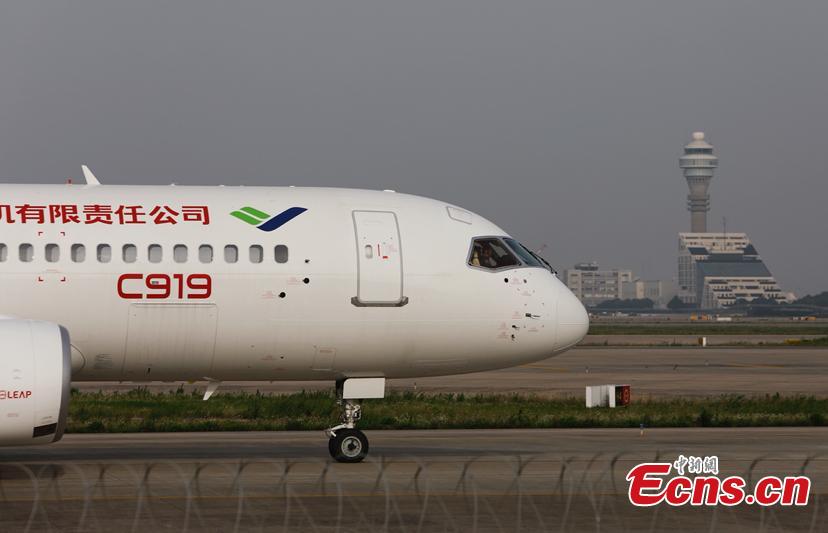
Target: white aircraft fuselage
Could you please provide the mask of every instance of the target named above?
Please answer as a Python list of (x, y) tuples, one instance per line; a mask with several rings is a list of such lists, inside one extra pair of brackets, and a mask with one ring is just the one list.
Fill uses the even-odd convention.
[(0, 185), (0, 316), (51, 322), (64, 326), (72, 342), (72, 381), (273, 380), (332, 380), (357, 377), (395, 378), (455, 374), (513, 366), (553, 356), (575, 345), (587, 333), (588, 317), (582, 305), (551, 270), (512, 251), (519, 263), (487, 264), (473, 244), (478, 237), (506, 238), (506, 232), (480, 216), (444, 202), (391, 192), (320, 188), (69, 185)]

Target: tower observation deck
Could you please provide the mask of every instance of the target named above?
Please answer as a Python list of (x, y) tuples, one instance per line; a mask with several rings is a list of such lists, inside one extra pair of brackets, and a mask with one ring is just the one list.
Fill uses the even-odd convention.
[(707, 213), (710, 209), (710, 197), (708, 190), (710, 182), (718, 165), (718, 159), (713, 153), (713, 146), (706, 141), (704, 132), (693, 132), (691, 142), (684, 147), (684, 153), (679, 160), (679, 165), (682, 170), (689, 188), (689, 193), (687, 197), (687, 207), (691, 214), (691, 233), (707, 233)]

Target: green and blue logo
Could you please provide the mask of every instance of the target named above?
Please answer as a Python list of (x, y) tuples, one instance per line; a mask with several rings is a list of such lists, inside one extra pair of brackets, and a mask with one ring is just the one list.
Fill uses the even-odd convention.
[(265, 213), (252, 207), (247, 206), (232, 212), (230, 214), (235, 217), (266, 232), (274, 231), (294, 218), (306, 211), (308, 209), (301, 207), (292, 207), (274, 216)]

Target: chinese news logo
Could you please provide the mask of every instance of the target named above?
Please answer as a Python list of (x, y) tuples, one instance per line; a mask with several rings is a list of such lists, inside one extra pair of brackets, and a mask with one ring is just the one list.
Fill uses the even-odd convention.
[[(717, 456), (699, 457), (680, 455), (673, 463), (642, 463), (631, 469), (625, 478), (629, 483), (629, 500), (634, 506), (647, 507), (666, 503), (672, 506), (690, 505), (695, 506), (734, 506), (742, 504), (766, 506), (807, 506), (812, 481), (807, 476), (787, 476), (783, 478), (772, 476), (761, 477), (750, 490), (743, 476), (719, 477), (719, 461)], [(670, 477), (671, 470), (675, 470), (675, 475)]]

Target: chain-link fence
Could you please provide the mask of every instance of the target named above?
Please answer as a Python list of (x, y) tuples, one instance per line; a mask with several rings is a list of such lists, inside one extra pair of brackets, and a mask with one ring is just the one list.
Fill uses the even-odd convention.
[(738, 470), (722, 465), (727, 475), (743, 475), (750, 485), (763, 475), (808, 475), (815, 483), (806, 507), (670, 507), (636, 508), (628, 502), (626, 475), (632, 466), (648, 460), (672, 461), (676, 456), (643, 457), (622, 454), (567, 458), (546, 455), (509, 457), (483, 456), (472, 458), (386, 458), (375, 456), (361, 465), (348, 465), (312, 460), (182, 462), (178, 461), (98, 463), (0, 463), (0, 531), (476, 531), (828, 531), (824, 478), (828, 465), (828, 455), (799, 458), (769, 456), (744, 459)]

